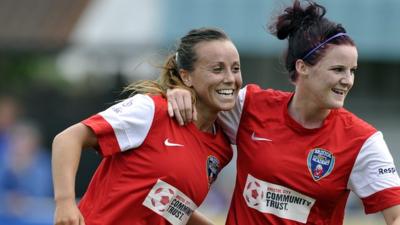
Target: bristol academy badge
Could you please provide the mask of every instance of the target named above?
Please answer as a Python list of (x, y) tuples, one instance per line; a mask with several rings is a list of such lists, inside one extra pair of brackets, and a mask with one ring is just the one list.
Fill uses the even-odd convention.
[(315, 181), (317, 181), (329, 175), (333, 169), (334, 167), (335, 162), (335, 158), (332, 153), (326, 150), (319, 148), (315, 148), (310, 151), (308, 155), (307, 161), (307, 165), (312, 177)]
[(208, 182), (209, 186), (215, 181), (219, 172), (219, 166), (220, 168), (219, 161), (215, 156), (210, 155), (207, 159), (207, 170)]

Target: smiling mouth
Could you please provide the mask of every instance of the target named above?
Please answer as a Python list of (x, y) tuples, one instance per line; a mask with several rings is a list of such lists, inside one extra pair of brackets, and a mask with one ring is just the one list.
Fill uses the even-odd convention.
[(345, 95), (346, 93), (346, 91), (334, 88), (330, 89), (335, 93), (339, 95)]
[(234, 89), (220, 89), (215, 91), (217, 92), (217, 93), (221, 95), (228, 96), (232, 96), (234, 93)]

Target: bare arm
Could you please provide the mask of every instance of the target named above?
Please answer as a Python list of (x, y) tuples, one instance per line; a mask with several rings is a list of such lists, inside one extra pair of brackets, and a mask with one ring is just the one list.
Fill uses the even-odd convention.
[(52, 147), (52, 166), (54, 189), (54, 194), (56, 206), (54, 221), (56, 225), (70, 224), (77, 225), (85, 225), (83, 218), (76, 205), (75, 200), (75, 180), (81, 154), (83, 148), (92, 147), (97, 145), (97, 138), (90, 128), (86, 127), (84, 124), (78, 123), (68, 128), (57, 135), (54, 139)]
[(187, 224), (188, 225), (215, 225), (203, 215), (196, 210), (192, 215), (189, 220)]
[(397, 205), (386, 209), (382, 211), (382, 213), (385, 219), (387, 225), (400, 225), (400, 205)]

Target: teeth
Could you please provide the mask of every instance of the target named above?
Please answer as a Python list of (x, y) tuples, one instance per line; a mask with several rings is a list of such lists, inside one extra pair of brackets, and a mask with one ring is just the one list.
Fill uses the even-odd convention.
[(222, 90), (217, 90), (218, 95), (219, 94), (226, 95), (233, 95), (234, 90), (232, 89), (220, 89)]
[(342, 95), (346, 94), (344, 93), (346, 92), (341, 90), (335, 89), (333, 87), (332, 91), (337, 94)]

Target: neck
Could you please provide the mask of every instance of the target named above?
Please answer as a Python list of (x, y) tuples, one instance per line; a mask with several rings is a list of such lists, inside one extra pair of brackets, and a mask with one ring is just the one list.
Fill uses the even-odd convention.
[(295, 93), (288, 107), (288, 113), (294, 120), (305, 128), (310, 129), (318, 128), (322, 126), (324, 121), (329, 114), (331, 109), (324, 109), (320, 107), (313, 102), (308, 99), (299, 97), (297, 93)]
[(194, 123), (198, 129), (204, 132), (214, 133), (213, 132), (213, 126), (215, 121), (217, 117), (218, 112), (214, 112), (208, 109), (207, 107), (201, 106), (197, 103), (196, 105), (197, 115), (197, 119)]

